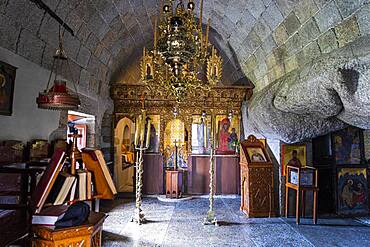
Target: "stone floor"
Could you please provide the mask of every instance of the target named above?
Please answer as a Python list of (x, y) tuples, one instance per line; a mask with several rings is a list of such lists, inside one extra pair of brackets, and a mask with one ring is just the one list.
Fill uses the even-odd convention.
[(208, 200), (200, 198), (176, 203), (165, 203), (153, 198), (146, 198), (143, 202), (143, 210), (149, 223), (139, 226), (130, 222), (135, 202), (122, 199), (103, 204), (102, 210), (109, 214), (104, 224), (103, 241), (103, 246), (164, 246), (199, 246), (203, 247), (212, 246), (317, 246), (341, 246), (345, 247), (370, 246), (370, 227), (359, 223), (354, 219), (319, 219), (317, 226), (312, 225), (312, 220), (304, 219), (301, 225), (297, 226), (293, 218), (268, 218), (260, 219), (254, 218), (248, 219), (239, 210), (240, 198), (232, 199), (216, 198), (215, 203), (216, 215), (221, 226), (203, 226), (202, 221), (208, 209)]

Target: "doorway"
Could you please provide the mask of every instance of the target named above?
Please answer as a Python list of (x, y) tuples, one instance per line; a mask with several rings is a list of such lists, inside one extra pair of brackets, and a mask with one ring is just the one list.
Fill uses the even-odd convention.
[[(68, 111), (68, 123), (70, 123), (74, 124), (74, 127), (78, 130), (78, 134), (82, 135), (82, 137), (77, 139), (77, 146), (81, 151), (83, 148), (90, 147), (94, 147), (95, 145), (95, 116), (79, 112), (73, 111)], [(72, 138), (68, 137), (68, 134), (71, 134), (69, 128), (67, 128), (67, 141), (68, 143), (72, 141)]]

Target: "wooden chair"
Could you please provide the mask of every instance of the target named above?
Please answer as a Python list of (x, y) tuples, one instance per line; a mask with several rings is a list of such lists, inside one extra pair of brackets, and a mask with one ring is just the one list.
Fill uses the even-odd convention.
[(14, 232), (15, 239), (16, 241), (18, 237), (22, 237), (26, 235), (31, 236), (31, 215), (29, 203), (29, 199), (32, 194), (36, 184), (37, 175), (43, 172), (45, 167), (47, 163), (31, 162), (27, 163), (18, 163), (0, 166), (0, 174), (15, 174), (20, 176), (20, 187), (15, 186), (11, 191), (1, 191), (0, 187), (0, 196), (4, 196), (19, 197), (19, 200), (15, 203), (0, 204), (0, 209), (7, 210), (16, 210), (20, 212), (20, 216), (19, 223), (21, 224), (19, 228), (19, 234)]
[(287, 173), (285, 203), (285, 214), (288, 218), (289, 210), (289, 189), (292, 189), (296, 191), (296, 223), (300, 225), (300, 217), (305, 217), (305, 201), (306, 203), (305, 197), (307, 191), (313, 191), (313, 223), (317, 225), (317, 206), (318, 180), (318, 172), (316, 168), (310, 167), (299, 168), (291, 166), (287, 166)]

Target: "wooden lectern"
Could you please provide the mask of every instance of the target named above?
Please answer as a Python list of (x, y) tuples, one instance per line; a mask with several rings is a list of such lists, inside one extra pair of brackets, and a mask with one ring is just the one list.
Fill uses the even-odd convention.
[(182, 194), (182, 180), (183, 175), (182, 171), (177, 170), (173, 171), (169, 170), (167, 171), (166, 172), (166, 197), (169, 198), (180, 198)]
[(299, 224), (300, 222), (300, 217), (305, 215), (305, 197), (306, 191), (313, 191), (313, 220), (314, 224), (317, 224), (317, 204), (318, 182), (318, 172), (316, 168), (310, 167), (306, 167), (300, 168), (291, 166), (287, 166), (286, 194), (285, 197), (285, 214), (288, 218), (289, 208), (289, 189), (292, 189), (296, 191), (296, 223)]
[(252, 135), (246, 140), (241, 143), (240, 163), (241, 169), (241, 210), (249, 216), (247, 217), (269, 217), (274, 213), (273, 200), (273, 166), (270, 158), (262, 142)]

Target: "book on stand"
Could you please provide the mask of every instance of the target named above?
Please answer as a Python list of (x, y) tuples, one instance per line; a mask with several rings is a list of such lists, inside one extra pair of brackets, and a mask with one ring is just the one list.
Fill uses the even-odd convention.
[(32, 217), (32, 224), (37, 225), (54, 225), (56, 224), (54, 223), (63, 218), (64, 215), (68, 208), (68, 206), (66, 205), (58, 205), (60, 206), (55, 206), (47, 207), (41, 210), (39, 214), (34, 214)]
[(87, 170), (92, 173), (93, 182), (94, 196), (97, 196), (102, 199), (112, 199), (117, 192), (114, 183), (110, 174), (102, 153), (101, 150), (93, 149), (82, 149), (82, 157), (83, 161), (86, 166)]
[[(117, 192), (102, 153), (100, 150), (91, 150), (82, 154), (83, 161), (86, 167), (81, 166), (86, 169), (75, 170), (72, 163), (71, 172), (72, 174), (76, 171), (75, 175), (68, 174), (65, 168), (62, 172), (67, 156), (64, 151), (56, 150), (49, 164), (36, 187), (31, 199), (31, 208), (33, 213), (32, 220), (32, 224), (54, 225), (57, 220), (62, 218), (69, 205), (79, 201), (98, 199), (112, 199)], [(44, 207), (48, 205), (52, 205), (49, 207)]]
[(64, 204), (73, 184), (76, 179), (75, 177), (69, 174), (63, 172), (58, 175), (56, 180), (47, 198), (46, 203), (50, 203), (53, 205), (59, 205)]
[(50, 191), (56, 180), (58, 175), (62, 168), (65, 161), (65, 151), (57, 149), (54, 153), (50, 162), (47, 168), (43, 174), (32, 195), (31, 202), (31, 210), (36, 213), (40, 213), (41, 210), (45, 202)]

